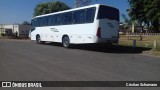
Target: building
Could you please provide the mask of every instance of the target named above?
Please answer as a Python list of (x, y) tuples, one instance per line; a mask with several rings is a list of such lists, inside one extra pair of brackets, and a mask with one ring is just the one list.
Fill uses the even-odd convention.
[(28, 36), (29, 34), (29, 33), (31, 26), (29, 25), (9, 25), (1, 24), (0, 27), (0, 35), (3, 34), (11, 36), (9, 35), (15, 35), (17, 32), (17, 36)]

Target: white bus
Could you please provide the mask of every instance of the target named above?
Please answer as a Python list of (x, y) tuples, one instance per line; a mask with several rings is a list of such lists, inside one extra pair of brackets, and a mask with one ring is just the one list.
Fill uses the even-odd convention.
[(31, 40), (34, 40), (39, 44), (47, 42), (55, 42), (62, 43), (63, 46), (67, 48), (70, 47), (70, 44), (85, 44), (104, 43), (116, 43), (118, 42), (119, 22), (119, 10), (113, 7), (97, 4), (93, 5), (78, 8), (62, 11), (54, 13), (47, 14), (34, 17), (31, 24), (32, 25), (31, 32), (31, 36), (30, 34)]

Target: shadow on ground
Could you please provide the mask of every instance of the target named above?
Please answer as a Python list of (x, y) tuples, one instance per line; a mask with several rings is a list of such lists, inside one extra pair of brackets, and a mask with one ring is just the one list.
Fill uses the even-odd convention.
[[(125, 46), (117, 45), (119, 46), (115, 45), (110, 46), (104, 45), (96, 45), (88, 44), (90, 45), (86, 44), (88, 45), (71, 45), (73, 46), (69, 49), (77, 49), (91, 51), (99, 52), (108, 53), (120, 53), (125, 54), (125, 53), (129, 54), (127, 53), (134, 54), (138, 54), (143, 52), (144, 51), (148, 51), (152, 49), (153, 48), (142, 47), (138, 47), (134, 48), (130, 46)], [(58, 43), (49, 43), (45, 45), (51, 45), (55, 46), (62, 47), (62, 44)]]

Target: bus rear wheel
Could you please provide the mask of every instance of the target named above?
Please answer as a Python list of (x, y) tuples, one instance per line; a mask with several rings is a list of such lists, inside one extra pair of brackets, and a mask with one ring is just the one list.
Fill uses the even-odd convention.
[(68, 48), (70, 47), (70, 41), (68, 36), (64, 36), (62, 40), (62, 43), (63, 47)]

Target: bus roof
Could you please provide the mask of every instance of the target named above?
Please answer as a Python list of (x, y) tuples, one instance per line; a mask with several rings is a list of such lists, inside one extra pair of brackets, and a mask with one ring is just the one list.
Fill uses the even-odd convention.
[[(84, 9), (94, 7), (98, 7), (103, 4), (95, 4), (93, 5), (85, 6), (83, 7), (75, 8), (67, 10), (55, 12), (47, 14), (36, 16), (32, 19), (34, 19), (35, 18), (47, 16), (57, 14), (68, 12), (76, 10)], [(109, 6), (107, 6), (113, 8), (115, 7)], [(102, 6), (106, 6), (108, 5), (104, 5)], [(117, 9), (116, 7), (115, 9)]]

